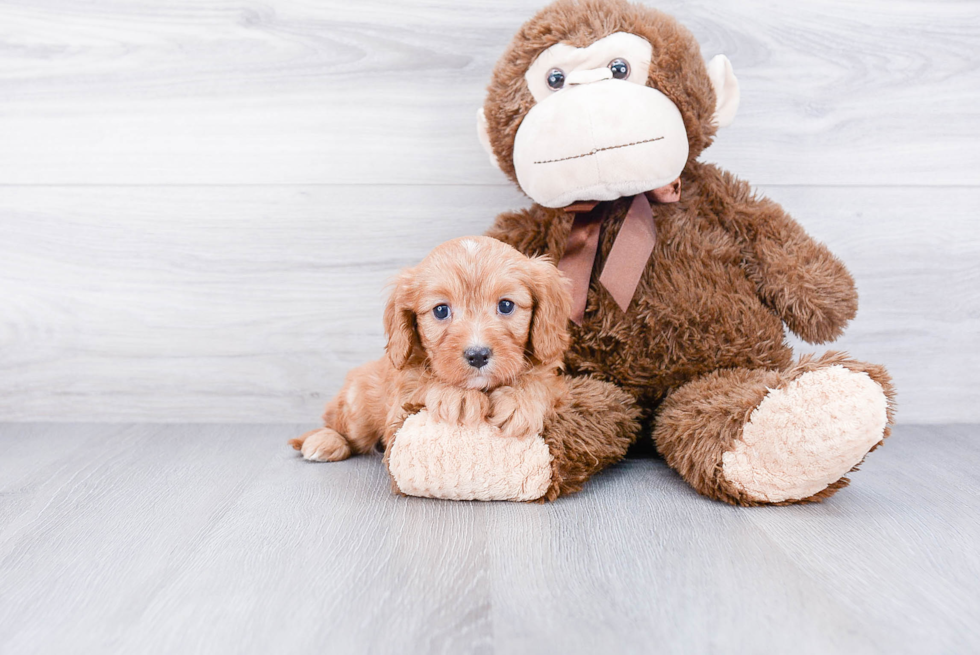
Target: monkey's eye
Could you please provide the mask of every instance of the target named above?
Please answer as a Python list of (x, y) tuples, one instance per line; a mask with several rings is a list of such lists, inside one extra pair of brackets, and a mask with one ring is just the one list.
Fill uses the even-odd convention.
[(625, 79), (629, 76), (630, 70), (628, 62), (620, 57), (611, 61), (608, 66), (612, 72), (613, 78), (618, 79)]
[(435, 307), (432, 311), (434, 316), (438, 320), (445, 320), (451, 316), (451, 310), (448, 304), (440, 304)]
[(505, 315), (509, 315), (513, 313), (515, 309), (515, 303), (512, 301), (507, 299), (503, 299), (498, 302), (497, 309), (500, 314)]
[(558, 90), (563, 87), (565, 80), (565, 76), (562, 70), (555, 68), (549, 72), (547, 79), (548, 86), (553, 90)]

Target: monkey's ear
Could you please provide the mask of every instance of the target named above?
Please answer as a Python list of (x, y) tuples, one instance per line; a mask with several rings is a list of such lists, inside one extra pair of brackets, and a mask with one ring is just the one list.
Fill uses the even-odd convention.
[(484, 108), (480, 107), (477, 112), (477, 123), (478, 137), (481, 144), (488, 155), (492, 165), (499, 170), (502, 170), (493, 151), (490, 143), (488, 131), (488, 124), (485, 115)]
[(732, 123), (739, 106), (740, 96), (739, 85), (730, 62), (725, 55), (716, 55), (707, 66), (708, 74), (717, 98), (716, 109), (713, 118), (713, 123), (718, 127), (726, 127)]

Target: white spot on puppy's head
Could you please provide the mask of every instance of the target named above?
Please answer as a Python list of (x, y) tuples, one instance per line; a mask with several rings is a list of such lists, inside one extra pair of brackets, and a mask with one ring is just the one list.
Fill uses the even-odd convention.
[(461, 243), (467, 252), (471, 254), (475, 254), (479, 249), (480, 244), (474, 240), (470, 239), (465, 239), (461, 241)]

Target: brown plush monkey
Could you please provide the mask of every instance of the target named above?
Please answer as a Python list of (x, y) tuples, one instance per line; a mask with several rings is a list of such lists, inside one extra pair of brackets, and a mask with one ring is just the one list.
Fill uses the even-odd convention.
[(573, 282), (577, 301), (566, 372), (573, 377), (571, 406), (542, 434), (551, 451), (553, 472), (547, 498), (578, 490), (591, 474), (622, 457), (633, 439), (650, 440), (670, 465), (701, 494), (738, 505), (781, 504), (822, 500), (847, 484), (846, 474), (889, 435), (894, 391), (885, 369), (835, 352), (795, 360), (785, 341), (784, 325), (810, 343), (824, 343), (839, 336), (858, 308), (854, 282), (842, 263), (811, 237), (775, 202), (755, 196), (748, 184), (698, 158), (720, 127), (731, 123), (738, 105), (738, 85), (727, 59), (719, 55), (706, 66), (695, 38), (672, 18), (656, 10), (619, 0), (560, 0), (542, 10), (520, 29), (495, 69), (479, 122), (481, 139), (496, 164), (536, 203), (528, 209), (501, 215), (488, 233), (530, 255), (551, 255)]

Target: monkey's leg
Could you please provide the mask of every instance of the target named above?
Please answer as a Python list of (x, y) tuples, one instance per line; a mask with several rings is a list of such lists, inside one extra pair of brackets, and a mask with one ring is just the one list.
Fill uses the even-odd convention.
[(593, 474), (622, 458), (638, 432), (637, 409), (631, 396), (614, 385), (584, 377), (567, 379), (569, 398), (555, 415), (546, 420), (541, 434), (523, 438), (502, 436), (488, 421), (477, 428), (436, 422), (424, 411), (409, 417), (386, 445), (385, 460), (396, 492), (408, 495), (461, 500), (553, 500), (559, 496), (578, 491)]
[(849, 483), (845, 476), (890, 434), (894, 393), (890, 378), (883, 367), (859, 362), (839, 353), (828, 353), (818, 359), (804, 357), (795, 365), (783, 371), (736, 369), (719, 370), (692, 381), (674, 391), (659, 408), (653, 435), (658, 450), (675, 470), (701, 494), (737, 505), (786, 504), (822, 501)]
[(544, 426), (542, 435), (552, 455), (552, 482), (543, 499), (554, 500), (561, 495), (578, 492), (590, 477), (604, 468), (622, 459), (639, 432), (639, 411), (632, 396), (615, 385), (588, 377), (568, 377), (569, 401)]

